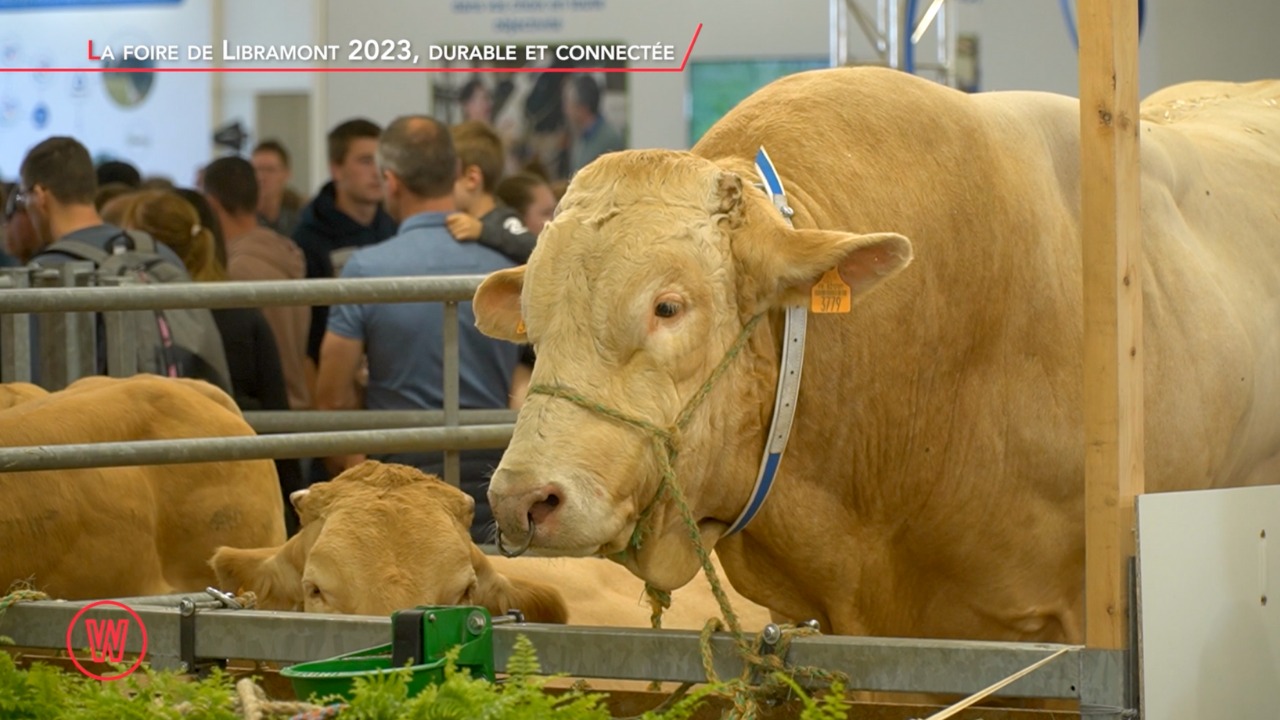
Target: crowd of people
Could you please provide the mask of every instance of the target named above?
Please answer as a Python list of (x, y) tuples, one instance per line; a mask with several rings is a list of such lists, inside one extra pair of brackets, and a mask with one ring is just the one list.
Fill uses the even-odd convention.
[[(269, 139), (256, 145), (248, 157), (220, 156), (199, 171), (194, 189), (146, 177), (134, 166), (117, 161), (94, 165), (89, 150), (73, 137), (53, 136), (33, 147), (22, 161), (18, 182), (1, 186), (5, 264), (46, 269), (77, 258), (74, 247), (111, 254), (123, 241), (155, 240), (155, 253), (195, 282), (242, 281), (276, 282), (313, 278), (354, 278), (484, 274), (526, 263), (563, 190), (534, 167), (508, 174), (503, 143), (490, 124), (475, 119), (448, 126), (427, 115), (406, 115), (383, 127), (363, 118), (341, 122), (327, 135), (330, 178), (309, 201), (290, 190), (290, 156), (283, 144)], [(221, 382), (243, 410), (401, 410), (443, 408), (443, 309), (440, 303), (373, 303), (307, 307), (213, 309), (210, 333), (225, 357), (184, 374)], [(533, 361), (532, 350), (489, 338), (476, 331), (469, 302), (459, 306), (460, 399), (463, 409), (519, 408)], [(462, 486), (477, 500), (473, 538), (486, 542), (491, 522), (484, 487), (501, 454), (495, 450), (462, 452)], [(284, 493), (330, 478), (365, 459), (365, 455), (277, 461)], [(369, 457), (443, 474), (443, 453), (399, 453)]]

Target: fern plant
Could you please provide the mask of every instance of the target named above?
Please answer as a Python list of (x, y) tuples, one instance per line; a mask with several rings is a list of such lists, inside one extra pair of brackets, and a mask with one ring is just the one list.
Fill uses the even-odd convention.
[[(538, 720), (549, 717), (566, 720), (610, 720), (604, 694), (576, 690), (545, 692), (548, 677), (543, 676), (532, 643), (524, 636), (518, 636), (504, 681), (493, 683), (456, 666), (457, 648), (447, 654), (444, 681), (410, 697), (410, 670), (383, 673), (356, 680), (349, 698), (311, 698), (312, 703), (341, 703), (338, 720)], [(172, 671), (156, 671), (144, 665), (125, 679), (104, 683), (38, 663), (23, 670), (8, 653), (0, 652), (0, 720), (99, 720), (103, 717), (124, 720), (240, 720), (232, 678), (216, 668), (208, 677), (197, 681)], [(833, 720), (846, 718), (849, 706), (838, 685), (817, 702), (789, 677), (777, 676), (804, 705), (800, 720)], [(641, 720), (688, 720), (713, 696), (730, 694), (727, 684), (704, 684), (669, 708), (642, 714)]]

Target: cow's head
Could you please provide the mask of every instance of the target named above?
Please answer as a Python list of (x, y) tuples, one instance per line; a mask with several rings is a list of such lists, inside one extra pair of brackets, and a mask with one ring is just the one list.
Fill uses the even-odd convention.
[[(526, 266), (489, 275), (473, 299), (479, 329), (493, 337), (534, 344), (537, 354), (531, 392), (520, 414), (512, 441), (492, 479), (489, 496), (505, 541), (518, 546), (533, 532), (532, 547), (543, 554), (613, 556), (655, 586), (671, 589), (686, 583), (698, 566), (691, 536), (670, 499), (654, 499), (661, 482), (660, 442), (638, 420), (657, 428), (672, 428), (755, 316), (783, 306), (808, 302), (812, 288), (832, 268), (852, 290), (853, 301), (911, 262), (911, 245), (903, 236), (792, 228), (750, 179), (690, 154), (666, 151), (629, 151), (605, 155), (577, 175)], [(676, 475), (705, 546), (712, 546), (746, 504), (773, 405), (777, 350), (772, 328), (762, 324), (712, 388), (679, 436)], [(538, 388), (556, 388), (562, 395), (546, 394)]]
[(509, 582), (494, 571), (469, 536), (475, 503), (468, 494), (412, 467), (367, 461), (326, 482), (317, 483), (290, 496), (303, 527), (281, 547), (247, 549), (219, 548), (210, 562), (222, 588), (253, 591), (262, 609), (350, 614), (381, 615), (419, 605), (480, 604), (497, 614), (519, 607), (531, 621), (564, 623), (566, 612), (562, 599), (550, 588)]

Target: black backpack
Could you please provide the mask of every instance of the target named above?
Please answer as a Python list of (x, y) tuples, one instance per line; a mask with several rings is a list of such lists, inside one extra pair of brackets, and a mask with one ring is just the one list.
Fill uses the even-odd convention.
[[(137, 372), (172, 377), (184, 377), (205, 380), (231, 394), (230, 374), (221, 335), (209, 308), (126, 312), (137, 342)], [(192, 282), (186, 270), (158, 253), (155, 240), (147, 233), (129, 230), (107, 242), (108, 252), (83, 242), (61, 239), (45, 249), (95, 263), (99, 277), (123, 277), (142, 283)]]

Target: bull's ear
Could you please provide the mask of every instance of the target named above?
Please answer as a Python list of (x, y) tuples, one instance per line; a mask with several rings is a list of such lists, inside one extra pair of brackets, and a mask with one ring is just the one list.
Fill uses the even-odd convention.
[[(470, 528), (474, 520), (475, 504), (474, 498), (466, 492), (455, 490), (455, 493), (450, 493), (450, 508), (451, 514), (458, 519), (463, 528)], [(452, 486), (448, 486), (452, 490)]]
[(816, 284), (833, 269), (848, 289), (851, 302), (910, 265), (913, 258), (912, 244), (904, 237), (893, 233), (860, 234), (812, 229), (793, 230), (788, 227), (777, 241), (768, 243), (751, 243), (739, 248), (740, 258), (749, 273), (753, 274), (761, 300), (770, 305), (786, 305), (809, 304)]
[(341, 484), (334, 486), (335, 480), (317, 482), (302, 490), (294, 491), (290, 496), (290, 501), (299, 517), (300, 524), (306, 525), (327, 515), (330, 507), (342, 492), (343, 488)]
[(476, 320), (476, 327), (488, 336), (516, 343), (527, 343), (527, 338), (521, 312), (521, 295), (526, 267), (521, 266), (493, 272), (481, 284), (474, 295), (472, 305)]
[(743, 216), (743, 184), (741, 176), (733, 172), (727, 171), (721, 171), (715, 175), (715, 185), (708, 205), (708, 209), (714, 218), (721, 218), (727, 221), (730, 228), (736, 228), (741, 224)]
[(458, 520), (462, 527), (469, 528), (473, 522), (476, 502), (474, 498), (466, 492), (449, 484), (443, 479), (436, 475), (426, 475), (432, 481), (431, 488), (431, 497), (442, 504), (449, 514)]

